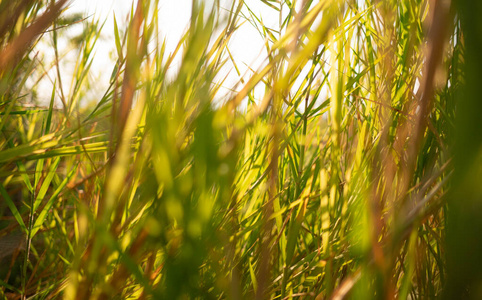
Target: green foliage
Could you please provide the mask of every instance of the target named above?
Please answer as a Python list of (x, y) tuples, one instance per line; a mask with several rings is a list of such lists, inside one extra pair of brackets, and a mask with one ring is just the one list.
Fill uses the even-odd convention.
[[(277, 28), (270, 28), (247, 2), (234, 0), (226, 12), (217, 1), (211, 10), (201, 1), (192, 1), (190, 24), (174, 52), (168, 53), (158, 29), (158, 0), (135, 2), (126, 29), (114, 17), (113, 48), (117, 56), (106, 92), (91, 106), (84, 98), (92, 82), (89, 76), (103, 22), (67, 14), (64, 1), (0, 1), (0, 190), (2, 218), (0, 222), (1, 296), (14, 299), (145, 299), (272, 299), (343, 299), (439, 298), (450, 277), (461, 272), (458, 263), (470, 264), (476, 257), (459, 261), (458, 243), (468, 224), (461, 222), (467, 208), (451, 208), (446, 201), (460, 190), (477, 202), (479, 164), (470, 165), (461, 153), (468, 147), (473, 150), (468, 158), (478, 161), (480, 147), (468, 120), (476, 120), (476, 84), (468, 79), (466, 94), (473, 96), (456, 119), (456, 101), (466, 76), (464, 72), (465, 41), (459, 21), (446, 1), (407, 0), (399, 1), (261, 1), (279, 17)], [(241, 24), (255, 27), (265, 42), (265, 61), (261, 67), (242, 77), (230, 43)], [(29, 102), (24, 95), (36, 95), (36, 88), (26, 84), (42, 61), (35, 56), (35, 44), (50, 37), (56, 75), (48, 107)], [(60, 70), (63, 53), (59, 42), (66, 27), (83, 22), (85, 30), (73, 42), (78, 48), (74, 70)], [(221, 94), (227, 68), (234, 68), (240, 78), (229, 95)], [(479, 272), (467, 274), (468, 289), (479, 291)], [(467, 288), (453, 278), (446, 295), (456, 295)], [(451, 180), (454, 153), (459, 166), (457, 180)], [(455, 229), (447, 244), (445, 240), (447, 223)], [(454, 141), (454, 129), (460, 129), (461, 146)], [(65, 71), (73, 77), (67, 92)], [(467, 68), (467, 74), (475, 78), (476, 68)], [(474, 16), (465, 12), (468, 27)], [(475, 230), (466, 234), (476, 240)], [(446, 265), (445, 250), (451, 251)], [(448, 208), (455, 217), (447, 218)], [(473, 240), (463, 242), (469, 248)]]

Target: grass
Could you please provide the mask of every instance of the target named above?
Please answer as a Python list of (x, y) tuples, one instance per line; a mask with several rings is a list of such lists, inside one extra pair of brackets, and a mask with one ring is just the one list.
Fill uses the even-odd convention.
[[(479, 227), (479, 184), (479, 135), (471, 122), (478, 122), (478, 46), (476, 9), (466, 9), (463, 2), (414, 0), (392, 1), (261, 1), (280, 17), (276, 28), (268, 27), (247, 1), (234, 1), (223, 7), (217, 0), (211, 10), (201, 1), (192, 1), (190, 25), (171, 54), (158, 29), (158, 0), (134, 2), (127, 27), (122, 29), (115, 19), (112, 47), (117, 55), (106, 91), (93, 103), (87, 102), (96, 43), (103, 29), (103, 21), (69, 15), (66, 1), (0, 1), (0, 188), (2, 217), (0, 221), (0, 297), (11, 299), (269, 299), (426, 299), (463, 297), (477, 299), (480, 292)], [(263, 65), (242, 75), (230, 45), (241, 25), (254, 27), (265, 42)], [(84, 31), (77, 39), (75, 68), (61, 69), (66, 49), (58, 47), (67, 27), (84, 23)], [(39, 105), (38, 95), (40, 78), (52, 79), (50, 105)], [(50, 39), (54, 63), (47, 67), (37, 53), (39, 41)], [(224, 93), (227, 68), (239, 76), (230, 93)]]

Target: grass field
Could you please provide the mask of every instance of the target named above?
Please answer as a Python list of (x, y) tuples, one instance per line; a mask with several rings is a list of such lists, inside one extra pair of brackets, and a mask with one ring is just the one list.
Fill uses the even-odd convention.
[[(92, 66), (104, 20), (69, 14), (67, 0), (4, 0), (0, 2), (0, 261), (0, 298), (19, 299), (478, 299), (482, 298), (482, 207), (481, 164), (482, 126), (479, 76), (482, 41), (480, 16), (482, 5), (470, 1), (420, 0), (323, 0), (259, 0), (280, 17), (276, 27), (267, 27), (248, 1), (236, 0), (211, 7), (198, 0), (192, 1), (190, 25), (174, 51), (168, 51), (158, 25), (159, 0), (134, 1), (126, 29), (115, 21), (112, 44), (117, 60), (110, 67), (108, 87), (95, 101), (85, 101), (95, 83)], [(244, 74), (230, 46), (241, 23), (254, 27), (265, 42), (263, 65)], [(71, 24), (82, 24), (83, 30), (68, 50), (59, 46)], [(75, 53), (76, 62), (72, 69), (61, 68), (67, 50)], [(47, 96), (38, 84), (47, 79), (53, 84)], [(50, 53), (54, 63), (46, 65), (38, 49)], [(233, 74), (238, 80), (230, 87)]]

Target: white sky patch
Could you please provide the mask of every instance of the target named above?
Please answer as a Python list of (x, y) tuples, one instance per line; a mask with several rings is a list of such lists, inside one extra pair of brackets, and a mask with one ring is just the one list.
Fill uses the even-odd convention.
[[(83, 96), (84, 103), (98, 102), (108, 87), (110, 78), (117, 56), (114, 39), (114, 13), (120, 30), (125, 28), (131, 8), (136, 6), (131, 0), (72, 0), (66, 15), (79, 13), (84, 17), (89, 17), (85, 22), (91, 22), (95, 20), (105, 21), (100, 37), (94, 48), (94, 56), (88, 79), (92, 83), (89, 91)], [(258, 31), (246, 20), (233, 35), (229, 44), (230, 51), (245, 81), (266, 62), (267, 53), (264, 46), (265, 42)], [(159, 0), (159, 23), (160, 39), (166, 38), (166, 54), (173, 52), (189, 25), (191, 14), (192, 0)], [(59, 54), (69, 52), (61, 61), (61, 68), (62, 84), (66, 95), (69, 91), (76, 60), (80, 50), (69, 47), (69, 40), (82, 32), (84, 25), (79, 23), (62, 30), (59, 36)], [(279, 12), (257, 0), (246, 0), (246, 5), (260, 18), (267, 27), (277, 30), (279, 26)], [(232, 62), (228, 61), (225, 67), (216, 79), (221, 79), (228, 75), (220, 94), (231, 92), (232, 88), (239, 90), (242, 86), (234, 86), (240, 78), (234, 69)], [(49, 101), (53, 83), (56, 79), (56, 69), (51, 69), (48, 73), (49, 79), (44, 79), (38, 84), (39, 100), (44, 105)], [(54, 60), (51, 36), (46, 35), (37, 49), (44, 55), (40, 58), (46, 69)], [(224, 0), (220, 2), (223, 10), (231, 9), (231, 1)], [(207, 9), (214, 4), (214, 0), (205, 0)], [(245, 6), (242, 11), (247, 17), (251, 17)], [(174, 62), (173, 68), (179, 67), (180, 59)], [(283, 12), (284, 18), (287, 14), (286, 8)], [(245, 21), (240, 17), (239, 23)], [(60, 101), (56, 101), (57, 105), (60, 105)], [(59, 90), (56, 98), (60, 96)]]

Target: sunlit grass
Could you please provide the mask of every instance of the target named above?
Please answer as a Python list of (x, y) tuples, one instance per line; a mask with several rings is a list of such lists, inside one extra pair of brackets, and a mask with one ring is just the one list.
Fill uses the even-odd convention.
[[(62, 51), (56, 42), (63, 36), (59, 17), (67, 13), (64, 2), (21, 1), (0, 1), (0, 49), (0, 191), (3, 215), (0, 225), (1, 296), (16, 299), (64, 299), (226, 299), (343, 299), (437, 298), (447, 284), (446, 250), (447, 194), (452, 181), (456, 96), (464, 79), (462, 69), (464, 51), (459, 23), (445, 4), (433, 6), (431, 1), (261, 1), (280, 16), (277, 28), (269, 28), (244, 1), (232, 1), (230, 7), (206, 9), (202, 1), (192, 1), (190, 25), (174, 51), (168, 52), (158, 27), (158, 0), (134, 2), (127, 28), (120, 28), (115, 19), (112, 45), (119, 58), (107, 73), (111, 74), (108, 88), (93, 105), (82, 103), (89, 86), (94, 47), (103, 29), (102, 20), (84, 19), (84, 33), (80, 40), (75, 69), (60, 70)], [(48, 107), (24, 100), (24, 95), (35, 94), (25, 83), (39, 63), (34, 56), (35, 43), (43, 38), (52, 38), (56, 74)], [(248, 20), (265, 41), (265, 61), (250, 77), (242, 75), (229, 43), (240, 25)], [(240, 77), (226, 96), (221, 91), (229, 67)], [(65, 71), (73, 76), (70, 84), (63, 82)], [(181, 62), (174, 73), (173, 61)], [(64, 20), (79, 22), (79, 17)]]

